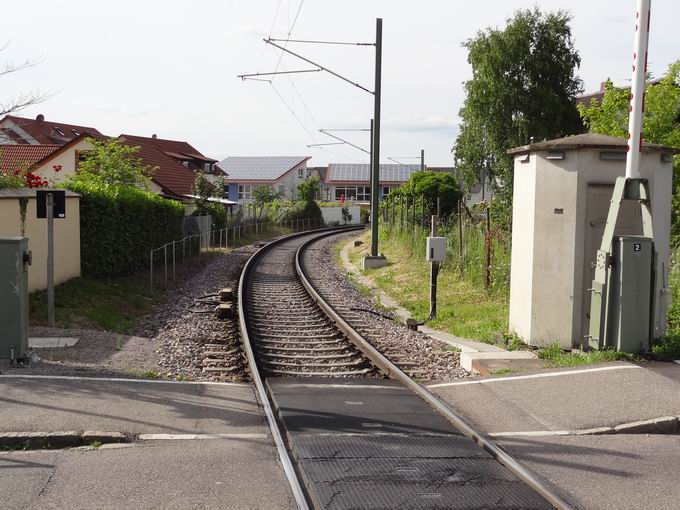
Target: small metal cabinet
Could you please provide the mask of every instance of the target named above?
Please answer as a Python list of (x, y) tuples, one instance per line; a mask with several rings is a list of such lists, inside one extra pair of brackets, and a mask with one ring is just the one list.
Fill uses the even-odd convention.
[(613, 243), (613, 266), (611, 270), (611, 287), (609, 299), (610, 326), (607, 336), (609, 346), (625, 352), (643, 352), (649, 350), (651, 305), (654, 250), (653, 239), (642, 236), (617, 236)]
[(28, 249), (28, 238), (18, 237), (16, 238), (0, 238), (0, 359), (20, 359), (26, 356), (28, 349), (28, 266), (31, 261), (31, 255)]
[(428, 237), (426, 244), (426, 260), (429, 262), (442, 262), (446, 260), (447, 242), (446, 237)]

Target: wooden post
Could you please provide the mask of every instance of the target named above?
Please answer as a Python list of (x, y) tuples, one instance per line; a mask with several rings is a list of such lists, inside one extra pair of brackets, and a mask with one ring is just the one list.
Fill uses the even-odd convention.
[(485, 287), (489, 290), (491, 283), (491, 236), (490, 213), (490, 208), (491, 207), (487, 206), (486, 211), (486, 235), (485, 246), (486, 250), (485, 263)]
[(464, 251), (463, 247), (464, 245), (463, 234), (462, 211), (461, 202), (459, 199), (457, 206), (458, 225), (459, 243), (459, 265), (461, 275), (465, 274), (464, 273)]

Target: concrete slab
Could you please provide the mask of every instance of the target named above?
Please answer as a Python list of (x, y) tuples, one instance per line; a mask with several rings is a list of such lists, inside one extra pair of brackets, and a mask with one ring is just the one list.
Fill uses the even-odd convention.
[(230, 385), (203, 383), (175, 383), (145, 380), (137, 381), (87, 378), (29, 377), (0, 376), (0, 432), (27, 431), (99, 430), (132, 433), (260, 433), (268, 431), (251, 385)]
[(74, 337), (29, 337), (28, 342), (29, 349), (49, 349), (70, 347), (76, 345), (80, 338)]
[(538, 473), (579, 503), (580, 508), (592, 510), (617, 510), (621, 509), (640, 510), (652, 509), (659, 510), (677, 509), (680, 498), (677, 464), (680, 453), (680, 435), (602, 435), (598, 436), (568, 436), (507, 438), (499, 441), (504, 448), (530, 469)]
[(463, 352), (507, 352), (506, 350), (494, 345), (462, 338), (448, 333), (436, 330), (424, 325), (417, 328), (422, 332), (434, 338), (436, 338), (458, 348)]
[(471, 352), (460, 352), (460, 363), (463, 368), (472, 373), (475, 362), (486, 360), (532, 360), (537, 358), (532, 352), (520, 350), (516, 351), (503, 351)]
[(386, 257), (381, 255), (377, 256), (365, 256), (363, 259), (363, 270), (370, 269), (374, 269), (381, 268), (387, 266), (387, 261)]
[(667, 416), (680, 416), (680, 366), (671, 363), (649, 362), (639, 366), (624, 363), (578, 369), (568, 369), (528, 376), (502, 378), (496, 377), (487, 384), (470, 381), (448, 385), (434, 385), (430, 388), (452, 405), (455, 409), (485, 432), (542, 431), (578, 430), (610, 426)]
[(291, 509), (296, 508), (277, 460), (275, 450), (267, 439), (229, 440), (222, 439), (187, 443), (157, 442), (150, 446), (138, 446), (80, 450), (9, 452), (0, 453), (0, 491), (3, 495), (2, 507), (7, 508), (40, 509), (85, 508), (109, 509), (130, 508), (161, 509)]

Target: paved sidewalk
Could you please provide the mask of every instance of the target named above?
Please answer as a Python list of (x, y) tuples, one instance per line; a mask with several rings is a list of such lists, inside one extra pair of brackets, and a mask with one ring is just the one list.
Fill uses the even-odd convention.
[(139, 434), (169, 434), (173, 437), (219, 434), (218, 439), (172, 440), (150, 440), (129, 444), (55, 450), (11, 451), (0, 453), (0, 491), (3, 495), (2, 507), (27, 509), (62, 508), (238, 508), (286, 509), (294, 508), (294, 503), (252, 387), (244, 384), (184, 383), (83, 378), (33, 378), (0, 376), (0, 432), (20, 432), (82, 430), (114, 431)]
[(479, 429), (491, 435), (493, 439), (530, 468), (588, 509), (675, 509), (680, 501), (677, 461), (680, 456), (680, 435), (629, 434), (607, 435), (560, 435), (574, 431), (603, 427), (668, 416), (680, 416), (680, 364), (649, 362), (639, 365), (624, 363), (562, 369), (525, 376), (489, 378), (445, 384), (434, 384), (429, 387)]

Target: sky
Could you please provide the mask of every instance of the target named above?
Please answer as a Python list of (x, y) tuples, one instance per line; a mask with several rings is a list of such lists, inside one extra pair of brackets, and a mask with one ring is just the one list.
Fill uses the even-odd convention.
[[(487, 27), (501, 27), (516, 9), (538, 6), (544, 11), (567, 10), (572, 16), (572, 36), (583, 63), (577, 73), (588, 91), (595, 91), (607, 77), (619, 85), (629, 84), (632, 59), (635, 0), (477, 0), (473, 2), (450, 0), (120, 0), (109, 2), (78, 0), (38, 0), (3, 4), (4, 25), (0, 43), (10, 43), (0, 54), (0, 66), (39, 58), (37, 66), (0, 78), (0, 97), (4, 98), (35, 89), (52, 94), (48, 101), (28, 108), (18, 115), (34, 117), (41, 112), (49, 120), (92, 126), (109, 135), (128, 134), (186, 140), (205, 154), (219, 159), (232, 155), (311, 155), (310, 167), (335, 162), (368, 162), (368, 155), (345, 144), (308, 149), (309, 144), (335, 142), (318, 129), (367, 129), (373, 112), (373, 96), (325, 72), (274, 76), (272, 83), (240, 79), (237, 74), (305, 69), (313, 67), (262, 42), (264, 36), (356, 42), (374, 42), (376, 17), (383, 18), (383, 57), (381, 162), (417, 163), (422, 148), (429, 166), (452, 166), (451, 149), (458, 131), (458, 112), (464, 101), (463, 83), (472, 75), (462, 43)], [(374, 49), (370, 46), (337, 46), (291, 43), (287, 47), (373, 91)], [(680, 8), (679, 0), (653, 0), (649, 56), (651, 73), (659, 77), (680, 54), (680, 36), (677, 31)], [(359, 131), (334, 133), (367, 150), (369, 133)]]

